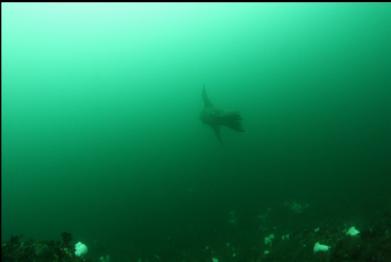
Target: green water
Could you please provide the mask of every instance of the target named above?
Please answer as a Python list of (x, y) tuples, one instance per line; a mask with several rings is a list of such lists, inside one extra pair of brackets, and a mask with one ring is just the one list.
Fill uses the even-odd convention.
[[(263, 242), (263, 235), (257, 231), (259, 214), (276, 211), (275, 219), (267, 222), (271, 225), (277, 224), (286, 229), (301, 228), (283, 211), (286, 200), (310, 204), (300, 223), (317, 223), (323, 219), (364, 223), (365, 219), (391, 207), (391, 9), (390, 3), (365, 4), (303, 3), (297, 4), (273, 3), (113, 4), (25, 4), (7, 3), (2, 6), (2, 240), (15, 233), (42, 239), (57, 239), (62, 231), (68, 231), (91, 247), (103, 245), (113, 257), (134, 257), (183, 251), (229, 241), (244, 244), (258, 238)], [(214, 104), (226, 110), (238, 110), (243, 118), (244, 134), (222, 129), (223, 146), (219, 143), (211, 129), (200, 121), (199, 116), (203, 106), (200, 94), (204, 83)], [(227, 223), (231, 210), (238, 214), (234, 229)]]

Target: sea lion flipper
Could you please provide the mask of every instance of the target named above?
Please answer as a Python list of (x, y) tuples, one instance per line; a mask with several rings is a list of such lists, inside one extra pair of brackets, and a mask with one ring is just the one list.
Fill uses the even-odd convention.
[(220, 143), (222, 143), (221, 133), (220, 130), (220, 126), (217, 125), (213, 126), (213, 128), (214, 132)]
[(202, 96), (204, 104), (204, 107), (208, 107), (212, 106), (212, 104), (206, 92), (205, 85), (203, 85)]

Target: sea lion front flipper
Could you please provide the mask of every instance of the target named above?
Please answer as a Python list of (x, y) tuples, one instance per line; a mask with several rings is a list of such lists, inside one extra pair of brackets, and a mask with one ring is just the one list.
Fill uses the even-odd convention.
[(212, 127), (214, 128), (213, 129), (216, 136), (221, 144), (222, 144), (221, 134), (220, 130), (220, 126), (216, 125)]
[(210, 101), (208, 96), (206, 92), (205, 86), (204, 84), (202, 92), (202, 96), (204, 104), (204, 107), (208, 107), (212, 106), (212, 105), (211, 101)]

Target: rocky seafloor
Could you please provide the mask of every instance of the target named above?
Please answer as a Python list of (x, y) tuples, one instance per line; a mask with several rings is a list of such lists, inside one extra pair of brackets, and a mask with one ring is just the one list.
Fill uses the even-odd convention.
[[(13, 236), (2, 243), (1, 261), (12, 262), (30, 261), (35, 262), (54, 262), (61, 261), (65, 262), (80, 261), (88, 262), (93, 261), (105, 262), (118, 261), (152, 262), (156, 261), (189, 262), (229, 262), (294, 261), (347, 262), (351, 261), (366, 262), (391, 262), (391, 212), (385, 212), (359, 227), (359, 234), (353, 236), (346, 234), (347, 225), (322, 221), (315, 229), (312, 224), (299, 230), (287, 232), (274, 227), (265, 227), (261, 232), (263, 239), (249, 240), (244, 242), (232, 241), (213, 241), (208, 245), (199, 245), (184, 249), (174, 247), (168, 252), (157, 253), (153, 251), (148, 255), (135, 255), (126, 259), (115, 258), (115, 254), (112, 254), (112, 260), (108, 254), (88, 253), (80, 257), (75, 254), (75, 241), (70, 233), (63, 232), (58, 239), (50, 240), (36, 240), (18, 236)], [(324, 252), (313, 252), (316, 241), (326, 245), (330, 248)]]

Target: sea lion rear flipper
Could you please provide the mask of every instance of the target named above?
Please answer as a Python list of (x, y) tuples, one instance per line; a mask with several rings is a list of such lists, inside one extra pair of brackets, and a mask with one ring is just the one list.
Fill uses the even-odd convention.
[(230, 113), (225, 113), (220, 119), (220, 121), (223, 125), (239, 132), (244, 132), (244, 130), (242, 126), (241, 121), (242, 120), (241, 115), (237, 112), (228, 112)]

